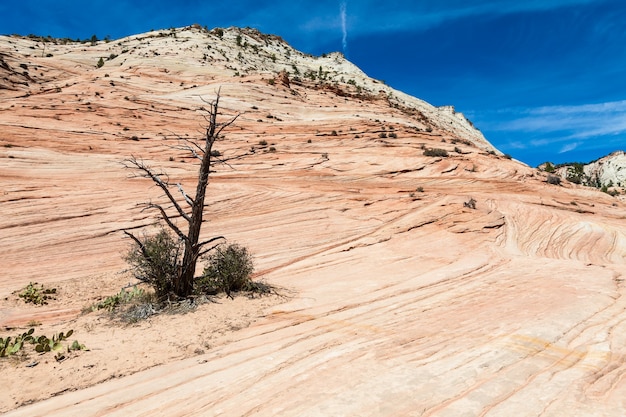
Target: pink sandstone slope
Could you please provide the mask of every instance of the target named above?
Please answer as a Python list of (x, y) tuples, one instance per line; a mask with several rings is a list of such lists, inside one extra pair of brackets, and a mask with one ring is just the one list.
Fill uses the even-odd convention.
[[(43, 58), (41, 40), (0, 37), (3, 59), (0, 110), (0, 240), (3, 268), (0, 277), (0, 322), (11, 336), (36, 321), (44, 333), (74, 328), (76, 338), (91, 348), (59, 363), (46, 356), (0, 361), (4, 384), (0, 410), (11, 416), (67, 415), (382, 416), (622, 416), (626, 407), (626, 306), (624, 280), (626, 245), (626, 203), (595, 190), (564, 182), (560, 187), (548, 184), (544, 173), (500, 155), (464, 117), (447, 108), (438, 109), (371, 80), (338, 55), (314, 59), (291, 49), (278, 38), (231, 28), (221, 38), (196, 27), (151, 33), (98, 45), (47, 44)], [(240, 114), (217, 148), (226, 156), (256, 148), (253, 155), (215, 169), (209, 188), (205, 236), (224, 235), (249, 247), (256, 257), (257, 277), (277, 287), (280, 297), (226, 299), (184, 315), (154, 317), (137, 325), (123, 326), (98, 313), (80, 314), (83, 307), (117, 291), (131, 279), (121, 256), (128, 247), (122, 229), (148, 227), (154, 217), (136, 204), (161, 198), (156, 188), (123, 168), (120, 161), (134, 154), (191, 188), (197, 167), (192, 158), (174, 147), (177, 137), (201, 137), (203, 100), (211, 100), (220, 87), (223, 119)], [(15, 293), (32, 281), (59, 288), (58, 299), (43, 307), (24, 306)], [(323, 80), (303, 76), (321, 65), (328, 73)], [(447, 149), (448, 157), (425, 157), (427, 148)], [(237, 33), (257, 49), (236, 47)], [(97, 58), (115, 56), (97, 69)], [(287, 80), (278, 76), (282, 69), (291, 71)]]

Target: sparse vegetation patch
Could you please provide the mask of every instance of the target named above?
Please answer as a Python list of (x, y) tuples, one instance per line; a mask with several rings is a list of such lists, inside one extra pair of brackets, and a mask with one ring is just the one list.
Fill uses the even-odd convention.
[(252, 258), (247, 249), (235, 243), (218, 246), (207, 258), (207, 264), (203, 272), (202, 276), (197, 282), (197, 292), (205, 294), (215, 294), (223, 292), (230, 296), (232, 292), (243, 291), (254, 291), (258, 289), (256, 284), (252, 281), (250, 277), (254, 269)]
[(472, 209), (476, 209), (476, 205), (477, 201), (473, 198), (469, 198), (471, 199), (463, 203), (464, 207)]
[[(164, 299), (174, 291), (174, 281), (177, 276), (180, 267), (183, 248), (183, 244), (180, 239), (176, 239), (162, 226), (159, 231), (153, 235), (145, 235), (138, 239), (126, 255), (125, 259), (131, 267), (135, 278), (151, 286), (155, 291), (157, 298)], [(114, 304), (113, 300), (108, 304)]]
[(23, 299), (27, 303), (31, 303), (37, 305), (43, 305), (48, 304), (48, 300), (54, 300), (57, 292), (57, 288), (46, 288), (42, 285), (39, 285), (35, 282), (31, 282), (18, 294), (19, 298)]
[(14, 337), (8, 336), (5, 338), (0, 337), (0, 358), (3, 358), (15, 355), (21, 352), (27, 357), (29, 352), (23, 350), (28, 346), (32, 346), (31, 352), (42, 354), (49, 352), (56, 352), (55, 357), (56, 361), (63, 361), (66, 357), (65, 353), (69, 353), (73, 351), (82, 350), (88, 350), (86, 346), (80, 343), (76, 340), (70, 345), (62, 344), (73, 334), (73, 330), (52, 335), (52, 337), (48, 337), (44, 335), (36, 336), (34, 333), (34, 328), (30, 328), (29, 330)]
[(559, 176), (553, 175), (548, 175), (546, 181), (548, 183), (554, 185), (560, 185), (561, 183), (561, 179)]
[(120, 292), (112, 296), (107, 297), (103, 300), (93, 305), (91, 308), (92, 311), (103, 310), (112, 311), (119, 306), (144, 297), (146, 293), (143, 289), (134, 286), (131, 291), (126, 291), (125, 289), (121, 289)]
[(424, 150), (423, 154), (426, 156), (433, 157), (446, 157), (448, 156), (448, 152), (446, 150), (438, 148), (431, 148)]

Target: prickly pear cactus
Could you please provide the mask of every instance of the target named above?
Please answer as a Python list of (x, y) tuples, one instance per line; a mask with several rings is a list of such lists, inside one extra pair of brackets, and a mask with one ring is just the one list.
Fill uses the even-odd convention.
[[(14, 338), (11, 337), (0, 338), (0, 357), (5, 357), (16, 354), (23, 348), (24, 344), (29, 343), (33, 345), (36, 352), (41, 353), (54, 351), (58, 352), (55, 357), (58, 361), (60, 357), (66, 358), (62, 353), (64, 346), (61, 342), (67, 340), (73, 334), (73, 330), (66, 331), (67, 333), (62, 332), (55, 334), (50, 338), (44, 335), (38, 336), (34, 336), (34, 327)], [(88, 350), (85, 346), (76, 341), (66, 348), (68, 353), (73, 350)]]

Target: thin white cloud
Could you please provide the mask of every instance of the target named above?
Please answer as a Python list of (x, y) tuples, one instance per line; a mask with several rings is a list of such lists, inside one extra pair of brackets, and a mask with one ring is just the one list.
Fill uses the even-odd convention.
[(598, 136), (615, 135), (626, 133), (626, 100), (574, 106), (552, 106), (524, 109), (507, 109), (499, 111), (496, 118), (503, 121), (490, 122), (490, 130), (516, 132), (539, 133), (550, 133), (561, 132), (561, 138), (565, 140), (578, 139), (582, 140)]
[[(532, 0), (504, 2), (500, 0), (430, 0), (418, 2), (410, 1), (395, 1), (392, 8), (389, 4), (373, 0), (365, 0), (351, 6), (351, 15), (354, 21), (353, 30), (361, 34), (392, 30), (404, 30), (427, 29), (447, 21), (468, 17), (488, 14), (495, 15), (504, 15), (523, 12), (544, 11), (566, 7), (593, 3), (595, 0)], [(372, 18), (376, 18), (376, 24), (372, 24)]]
[(576, 149), (580, 144), (580, 142), (574, 142), (572, 143), (568, 143), (562, 146), (558, 153), (564, 153), (572, 151)]
[(502, 139), (493, 143), (503, 149), (514, 150), (546, 154), (553, 152), (557, 154), (566, 154), (573, 151), (580, 152), (590, 152), (595, 149), (625, 149), (626, 143), (626, 100), (571, 106), (550, 106), (522, 109), (504, 109), (486, 114), (480, 115), (484, 122), (485, 128)]
[(552, 142), (551, 140), (543, 138), (544, 139), (534, 139), (530, 141), (530, 145), (533, 147), (541, 147), (550, 145)]

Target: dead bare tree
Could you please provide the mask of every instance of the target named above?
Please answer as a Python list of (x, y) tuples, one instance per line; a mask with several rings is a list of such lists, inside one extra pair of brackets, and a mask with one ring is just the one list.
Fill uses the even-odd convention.
[[(199, 257), (217, 246), (217, 242), (225, 237), (217, 236), (200, 242), (200, 236), (205, 205), (205, 197), (212, 165), (214, 161), (227, 162), (225, 158), (219, 158), (217, 152), (213, 152), (213, 146), (217, 140), (221, 138), (221, 134), (224, 129), (234, 123), (238, 115), (223, 123), (218, 123), (217, 118), (218, 114), (220, 94), (218, 90), (215, 100), (211, 102), (204, 101), (209, 105), (205, 119), (208, 124), (205, 129), (205, 137), (201, 143), (188, 139), (178, 138), (180, 145), (175, 148), (188, 151), (195, 157), (201, 161), (197, 180), (195, 196), (191, 196), (187, 194), (180, 183), (173, 184), (165, 172), (158, 172), (134, 156), (124, 161), (126, 167), (137, 171), (139, 176), (151, 179), (155, 185), (159, 187), (171, 204), (171, 208), (151, 202), (145, 204), (146, 209), (155, 209), (166, 225), (184, 243), (184, 251), (182, 261), (173, 279), (172, 288), (175, 296), (186, 298), (193, 294), (196, 265)], [(150, 257), (143, 242), (136, 236), (126, 230), (125, 234), (134, 240), (145, 257)], [(182, 218), (187, 225), (186, 233), (173, 221), (177, 217)], [(171, 191), (173, 187), (178, 188), (183, 200), (179, 201)], [(240, 155), (230, 159), (240, 158), (244, 155)]]

